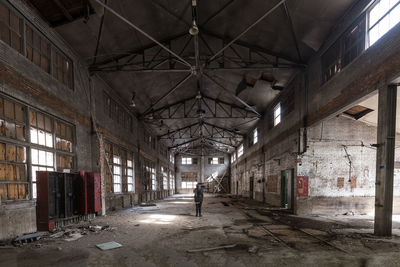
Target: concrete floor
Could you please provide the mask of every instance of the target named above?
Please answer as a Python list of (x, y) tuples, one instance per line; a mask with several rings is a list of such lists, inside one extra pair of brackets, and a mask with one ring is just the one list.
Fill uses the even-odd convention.
[[(396, 236), (389, 239), (377, 238), (371, 235), (371, 218), (367, 216), (321, 216), (303, 217), (293, 216), (281, 211), (265, 207), (255, 202), (225, 197), (207, 196), (204, 205), (204, 216), (200, 218), (194, 216), (194, 204), (191, 195), (177, 195), (159, 202), (154, 207), (137, 207), (111, 213), (104, 217), (99, 217), (91, 221), (70, 226), (69, 229), (84, 233), (83, 237), (73, 241), (65, 241), (66, 237), (52, 238), (45, 236), (39, 241), (15, 247), (11, 246), (0, 247), (0, 266), (400, 266), (400, 238)], [(122, 244), (121, 248), (102, 252), (94, 245), (110, 241), (115, 241)], [(225, 245), (237, 245), (233, 248), (191, 253), (186, 250), (223, 246)], [(111, 229), (94, 232), (88, 230), (89, 225), (111, 226)], [(394, 224), (396, 235), (400, 225)]]

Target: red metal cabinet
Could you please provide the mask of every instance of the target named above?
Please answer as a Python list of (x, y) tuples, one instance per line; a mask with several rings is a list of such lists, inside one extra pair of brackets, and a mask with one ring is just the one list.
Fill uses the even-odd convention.
[(86, 187), (87, 193), (87, 212), (90, 213), (96, 213), (101, 211), (101, 191), (100, 178), (100, 174), (98, 173), (91, 172), (87, 172), (83, 174), (83, 175), (87, 185)]
[(52, 230), (54, 227), (56, 222), (79, 215), (79, 199), (78, 201), (79, 191), (76, 185), (79, 178), (79, 176), (75, 174), (41, 171), (36, 172), (37, 182), (37, 226), (38, 230)]

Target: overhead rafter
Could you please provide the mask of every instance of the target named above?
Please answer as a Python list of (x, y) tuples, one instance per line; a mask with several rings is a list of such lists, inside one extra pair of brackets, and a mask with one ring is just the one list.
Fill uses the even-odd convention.
[(186, 76), (180, 81), (175, 85), (167, 92), (150, 106), (144, 113), (145, 114), (146, 114), (150, 111), (155, 108), (158, 103), (159, 103), (171, 94), (186, 82), (186, 81), (192, 77), (192, 73), (191, 73)]
[(263, 20), (279, 7), (279, 6), (283, 4), (286, 0), (282, 0), (270, 9), (262, 16), (249, 26), (236, 37), (227, 44), (221, 49), (214, 54), (211, 58), (209, 58), (205, 64), (206, 65), (208, 64), (217, 58), (218, 55), (222, 53), (234, 43), (238, 40), (250, 30), (259, 23)]
[(291, 33), (295, 44), (298, 57), (299, 61), (302, 62), (302, 58), (299, 46), (297, 37), (295, 33), (293, 22), (287, 5), (286, 0), (283, 4), (283, 7), (288, 20)]
[(73, 21), (74, 19), (73, 17), (65, 7), (61, 1), (59, 0), (53, 0), (53, 1), (57, 6), (63, 14), (69, 21)]
[[(178, 101), (172, 104), (166, 105), (157, 109), (151, 110), (141, 116), (142, 119), (147, 120), (170, 120), (193, 119), (197, 119), (201, 118), (206, 119), (252, 119), (260, 117), (246, 108), (217, 99), (202, 95), (200, 98), (197, 95)], [(199, 101), (201, 105), (201, 110), (198, 109)]]
[[(106, 66), (111, 63), (122, 63), (130, 59), (134, 56), (142, 55), (146, 52), (145, 51), (153, 48), (158, 46), (158, 44), (154, 43), (142, 47), (125, 53), (120, 53), (116, 55), (112, 55), (111, 57), (108, 55), (100, 55), (97, 57), (106, 57), (108, 58), (98, 62), (98, 63), (91, 66), (90, 67), (91, 70), (95, 70), (101, 68), (102, 66)], [(171, 43), (170, 42), (181, 38), (187, 36), (187, 32), (185, 32), (170, 37), (162, 40), (161, 39), (160, 43), (165, 44)]]
[(127, 24), (136, 30), (161, 47), (176, 58), (181, 62), (191, 68), (191, 64), (181, 57), (167, 47), (163, 44), (147, 33), (131, 22), (122, 16), (117, 12), (104, 3), (100, 0), (93, 0), (95, 1), (106, 9), (113, 14), (119, 18)]
[(205, 73), (204, 74), (205, 78), (206, 77), (214, 83), (229, 95), (239, 102), (244, 105), (250, 110), (256, 114), (257, 116), (261, 117), (261, 116), (256, 110), (243, 100), (234, 94), (229, 90), (222, 85), (222, 84), (217, 81), (212, 77)]
[(165, 133), (158, 136), (158, 139), (183, 140), (191, 139), (199, 137), (204, 138), (217, 139), (215, 140), (225, 139), (230, 140), (231, 144), (236, 143), (232, 141), (242, 142), (243, 138), (243, 135), (226, 128), (211, 124), (203, 121), (199, 121), (199, 122)]

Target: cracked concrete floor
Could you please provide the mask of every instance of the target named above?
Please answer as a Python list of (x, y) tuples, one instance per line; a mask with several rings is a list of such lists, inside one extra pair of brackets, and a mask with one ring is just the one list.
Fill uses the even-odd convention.
[[(62, 238), (45, 237), (39, 241), (18, 247), (0, 248), (0, 266), (400, 266), (400, 239), (396, 236), (390, 239), (376, 238), (370, 234), (369, 226), (351, 228), (351, 220), (342, 225), (339, 220), (334, 223), (313, 217), (305, 218), (294, 216), (267, 208), (259, 203), (215, 196), (207, 196), (203, 205), (203, 218), (194, 217), (194, 204), (191, 195), (177, 195), (157, 203), (154, 207), (136, 207), (111, 213), (103, 217), (98, 217), (91, 221), (69, 226), (71, 229), (90, 225), (111, 226), (113, 231), (88, 232), (76, 241), (67, 242)], [(94, 245), (114, 241), (123, 244), (121, 248), (102, 252)], [(234, 247), (210, 251), (189, 253), (187, 250), (216, 247), (226, 245), (235, 245)]]

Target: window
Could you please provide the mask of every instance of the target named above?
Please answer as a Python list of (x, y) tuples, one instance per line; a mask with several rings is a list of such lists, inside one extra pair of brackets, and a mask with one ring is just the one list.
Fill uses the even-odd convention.
[(182, 165), (191, 165), (192, 163), (192, 158), (188, 158), (184, 157), (182, 159)]
[(368, 16), (368, 32), (369, 46), (373, 45), (373, 44), (398, 23), (400, 22), (400, 0), (378, 0), (376, 4), (370, 9)]
[(54, 153), (49, 151), (38, 149), (31, 149), (31, 154), (32, 182), (32, 194), (33, 198), (36, 198), (37, 194), (36, 183), (36, 171), (54, 171)]
[(181, 188), (184, 189), (191, 189), (196, 188), (197, 180), (197, 172), (182, 172), (181, 175), (182, 182), (181, 183)]
[(135, 179), (134, 166), (133, 153), (115, 144), (107, 142), (105, 144), (106, 168), (105, 178), (106, 182), (106, 191), (110, 193), (135, 192)]
[(153, 164), (153, 168), (150, 168), (151, 179), (152, 185), (152, 190), (155, 191), (157, 190), (157, 185), (158, 187), (157, 182), (156, 173), (154, 165)]
[(171, 153), (169, 156), (170, 161), (173, 165), (174, 164), (175, 158), (174, 159), (174, 154)]
[(127, 191), (129, 192), (133, 192), (135, 191), (134, 172), (134, 164), (133, 157), (132, 153), (128, 153), (128, 155), (126, 167), (127, 185)]
[(122, 192), (122, 188), (121, 186), (122, 182), (121, 175), (121, 158), (118, 156), (113, 155), (113, 192), (116, 193), (120, 193)]
[(279, 102), (275, 107), (274, 110), (274, 126), (278, 125), (281, 121), (281, 106)]
[(3, 41), (16, 50), (22, 54), (22, 20), (14, 11), (10, 10), (7, 6), (0, 2), (0, 36)]
[(365, 16), (361, 16), (361, 18), (351, 25), (329, 48), (321, 57), (322, 75), (322, 81), (323, 83), (329, 80), (338, 73), (345, 67), (349, 64), (356, 58), (365, 50), (366, 26), (365, 27), (366, 20)]
[(238, 152), (237, 156), (238, 158), (242, 156), (244, 152), (244, 149), (243, 144), (241, 144), (238, 149), (237, 154)]
[[(59, 171), (69, 170), (73, 169), (73, 159), (72, 148), (73, 144), (72, 131), (72, 126), (54, 119), (50, 116), (32, 109), (30, 109), (29, 112), (30, 136), (32, 144), (38, 145), (38, 149), (31, 149), (32, 171), (32, 194), (33, 198), (36, 198), (36, 171), (41, 171), (45, 170), (50, 171), (54, 171), (56, 166), (58, 172)], [(54, 136), (56, 136), (56, 146), (54, 146)]]
[(20, 141), (26, 141), (25, 134), (25, 114), (26, 108), (19, 104), (7, 99), (0, 98), (0, 135), (3, 136)]
[(236, 152), (233, 152), (231, 155), (231, 163), (235, 162), (236, 160)]
[[(45, 37), (25, 19), (17, 13), (17, 11), (0, 2), (0, 38), (6, 43), (20, 53), (25, 55), (26, 58), (48, 73), (71, 89), (73, 88), (73, 72), (72, 61), (60, 51)], [(25, 40), (22, 33), (23, 33), (25, 30)], [(23, 51), (23, 47), (25, 47), (25, 51)]]
[(171, 170), (169, 173), (169, 184), (170, 188), (168, 189), (173, 190), (175, 189), (175, 177), (172, 172)]
[(220, 157), (219, 160), (219, 164), (224, 164), (224, 157)]
[(51, 50), (52, 62), (52, 76), (68, 87), (72, 89), (72, 63), (64, 54), (54, 47), (53, 46)]
[(50, 117), (39, 112), (33, 111), (35, 110), (30, 110), (29, 113), (30, 129), (31, 143), (32, 143), (51, 148), (53, 147), (53, 122), (51, 118)]
[(216, 157), (212, 158), (208, 158), (208, 164), (213, 165), (217, 165), (218, 163), (218, 158)]
[(11, 200), (24, 199), (28, 199), (28, 182), (26, 172), (26, 147), (17, 145), (10, 143), (5, 143), (1, 142), (0, 145), (0, 195), (2, 201)]
[(253, 144), (256, 144), (258, 141), (258, 129), (256, 128), (253, 132)]
[(162, 176), (163, 182), (163, 190), (168, 190), (168, 173), (167, 168), (162, 166), (161, 169)]
[(50, 44), (47, 39), (40, 34), (29, 25), (25, 23), (26, 45), (26, 56), (28, 59), (48, 73), (50, 72), (50, 61), (49, 56), (50, 58)]

